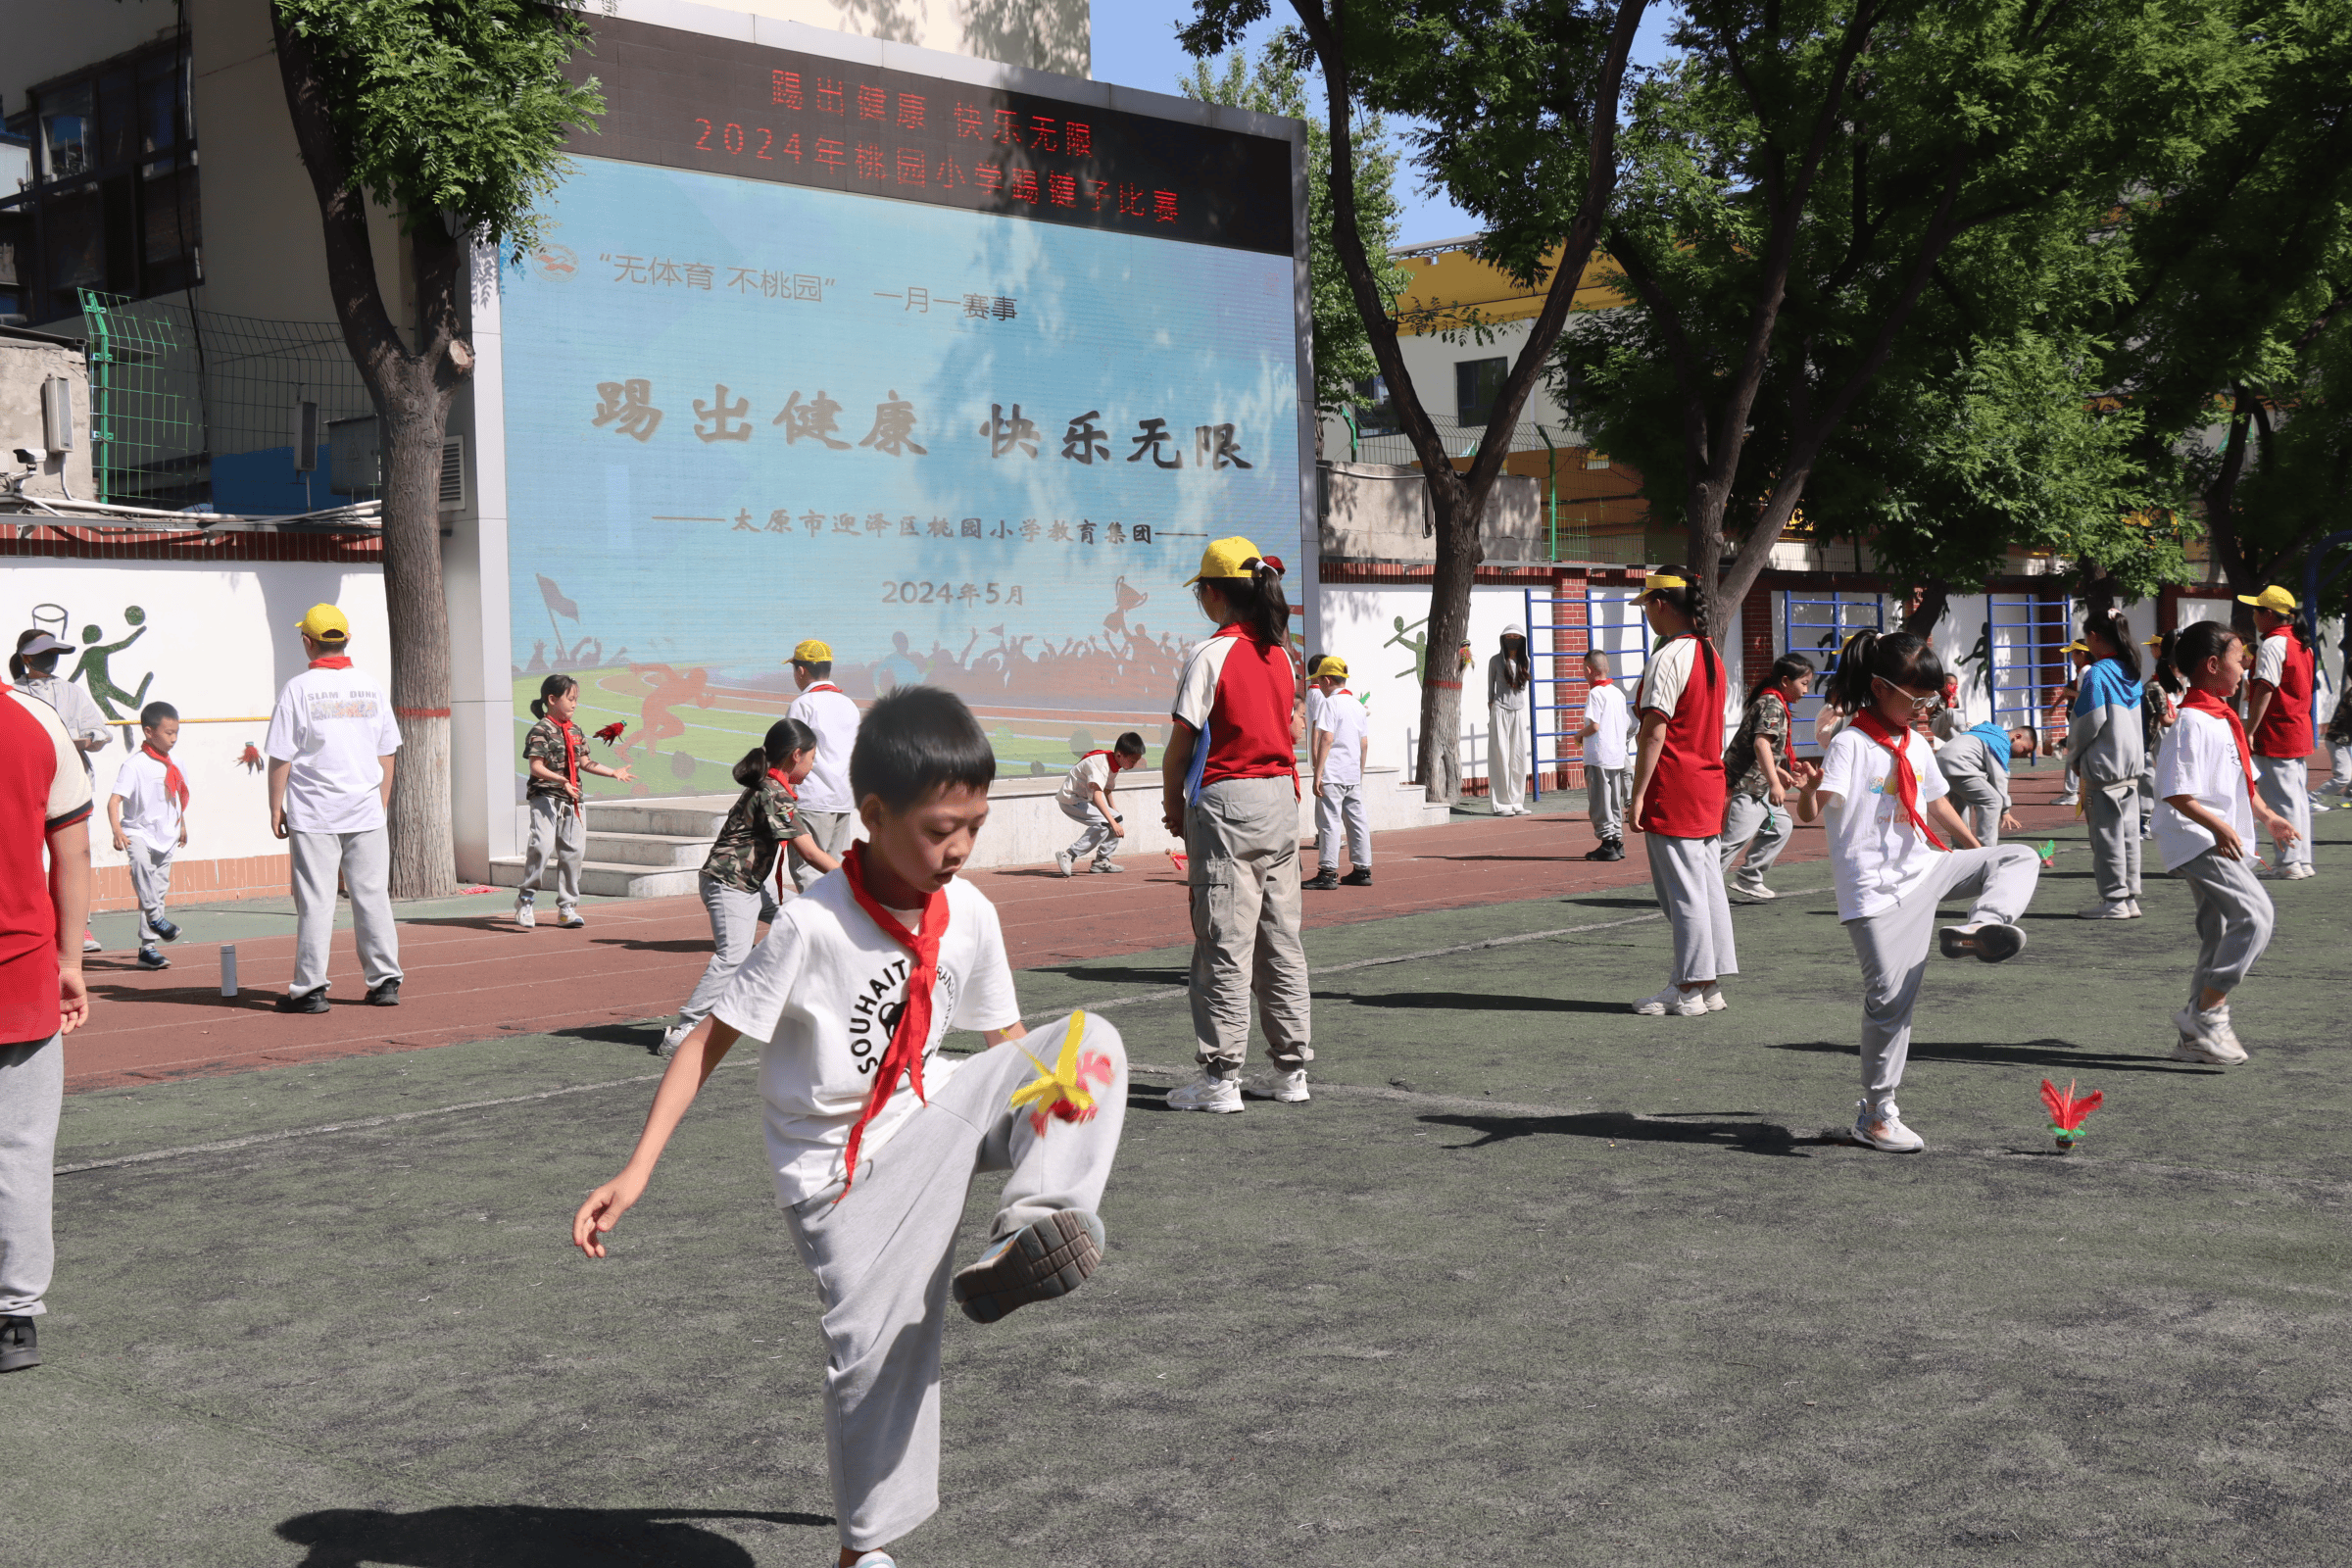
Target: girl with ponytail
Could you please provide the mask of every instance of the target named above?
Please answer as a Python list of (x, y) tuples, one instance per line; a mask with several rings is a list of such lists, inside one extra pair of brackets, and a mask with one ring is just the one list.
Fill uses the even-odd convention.
[(1687, 566), (1665, 565), (1650, 573), (1638, 600), (1659, 641), (1646, 662), (1635, 707), (1640, 726), (1632, 789), (1633, 818), (1644, 833), (1654, 889), (1673, 932), (1674, 967), (1665, 989), (1633, 1004), (1636, 1014), (1696, 1016), (1726, 1007), (1720, 977), (1739, 972), (1727, 898), (1720, 867), (1720, 837), (1725, 809), (1724, 720), (1728, 690), (1724, 664), (1708, 634), (1704, 589)]
[(540, 696), (529, 704), (536, 721), (522, 743), (530, 828), (514, 917), (519, 927), (535, 926), (535, 898), (552, 858), (557, 872), (558, 926), (576, 929), (587, 923), (577, 914), (584, 851), (584, 810), (579, 782), (583, 773), (633, 783), (635, 774), (628, 767), (611, 768), (587, 759), (586, 737), (572, 720), (578, 702), (578, 681), (567, 674), (554, 673), (544, 678)]
[(2082, 636), (2088, 662), (2078, 678), (2065, 748), (2066, 762), (2079, 781), (2080, 808), (2087, 823), (2099, 902), (2078, 912), (2084, 919), (2127, 919), (2139, 917), (2140, 864), (2139, 776), (2147, 765), (2142, 687), (2136, 646), (2122, 618), (2109, 611), (2087, 616)]
[[(1792, 704), (1804, 696), (1816, 672), (1811, 659), (1791, 652), (1781, 656), (1748, 696), (1741, 721), (1723, 759), (1728, 785), (1721, 842), (1723, 870), (1734, 878), (1733, 890), (1753, 903), (1778, 897), (1762, 880), (1790, 837), (1792, 825), (1784, 808), (1794, 779)], [(1735, 871), (1734, 862), (1745, 848), (1746, 861)]]
[(732, 770), (743, 792), (725, 818), (698, 878), (698, 888), (711, 922), (714, 950), (703, 976), (656, 1052), (669, 1057), (686, 1035), (710, 1012), (755, 946), (758, 926), (774, 918), (783, 887), (778, 862), (788, 845), (823, 874), (835, 870), (840, 860), (819, 847), (800, 816), (798, 789), (815, 764), (818, 743), (814, 730), (801, 720), (785, 717), (769, 727), (760, 746), (748, 751)]
[(1211, 543), (1193, 581), (1200, 610), (1218, 629), (1190, 652), (1180, 676), (1162, 765), (1164, 826), (1185, 841), (1195, 948), (1190, 984), (1200, 1076), (1168, 1094), (1170, 1109), (1241, 1112), (1240, 1079), (1248, 1052), (1250, 999), (1254, 993), (1276, 1070), (1273, 1099), (1295, 1102), (1307, 1101), (1306, 1064), (1312, 1059), (1308, 979), (1300, 935), (1299, 789), (1295, 754), (1300, 679), (1291, 650), (1282, 563), (1239, 535)]
[(1832, 698), (1847, 705), (1853, 721), (1833, 738), (1818, 768), (1803, 769), (1793, 808), (1799, 823), (1825, 819), (1839, 914), (1863, 971), (1862, 1075), (1865, 1097), (1859, 1103), (1851, 1141), (1886, 1152), (1918, 1152), (1925, 1142), (1902, 1123), (1892, 1095), (1902, 1082), (1917, 1001), (1939, 903), (1955, 896), (1975, 899), (1968, 920), (1940, 931), (1941, 954), (1997, 963), (2021, 951), (2028, 939), (2017, 923), (2037, 886), (2038, 853), (2027, 845), (1981, 846), (1952, 807), (1931, 745), (1914, 724), (1940, 705), (1945, 671), (1933, 646), (1917, 634), (1862, 631), (1847, 639), (1827, 685)]
[(2316, 874), (2311, 843), (2311, 806), (2308, 788), (2308, 760), (2315, 747), (2313, 715), (2317, 663), (2293, 595), (2282, 587), (2272, 586), (2253, 596), (2238, 596), (2239, 602), (2252, 606), (2258, 638), (2252, 657), (2252, 682), (2247, 693), (2247, 710), (2258, 783), (2265, 802), (2294, 826), (2296, 836), (2280, 849), (2279, 878), (2302, 879)]

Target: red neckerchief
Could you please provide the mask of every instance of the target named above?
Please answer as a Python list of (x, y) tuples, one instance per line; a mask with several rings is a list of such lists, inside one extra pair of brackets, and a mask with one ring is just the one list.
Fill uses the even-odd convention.
[(190, 793), (182, 775), (168, 754), (156, 751), (151, 743), (143, 743), (141, 749), (143, 754), (163, 763), (165, 768), (165, 787), (168, 795), (176, 801), (183, 812), (189, 804)]
[(797, 793), (789, 776), (783, 769), (771, 767), (765, 770), (765, 776), (775, 781), (789, 799), (797, 802)]
[(570, 804), (577, 814), (583, 812), (579, 795), (579, 760), (574, 738), (578, 733), (575, 726), (564, 720), (554, 720), (564, 744), (565, 777), (572, 790)]
[(1104, 757), (1110, 759), (1111, 769), (1114, 774), (1134, 764), (1124, 762), (1120, 754), (1114, 751), (1105, 749), (1098, 749), (1085, 754), (1080, 758), (1080, 762), (1097, 756)]
[(1909, 727), (1890, 732), (1877, 714), (1874, 707), (1865, 707), (1856, 713), (1852, 724), (1888, 751), (1892, 759), (1890, 772), (1898, 797), (1912, 823), (1936, 850), (1945, 851), (1949, 848), (1938, 839), (1922, 814), (1918, 802), (1919, 785), (1908, 758)]
[(2249, 739), (2241, 719), (2233, 708), (2204, 688), (2191, 686), (2180, 705), (2184, 710), (2201, 711), (2226, 719), (2237, 746), (2250, 800), (2255, 798), (2256, 790)]
[(347, 656), (337, 655), (318, 657), (310, 662), (309, 668), (345, 669), (352, 667), (351, 661)]
[(1793, 721), (1792, 710), (1787, 699), (1776, 687), (1768, 685), (1763, 693), (1773, 698), (1784, 710), (1784, 754), (1793, 762)]
[(893, 1097), (898, 1079), (903, 1071), (919, 1100), (927, 1102), (922, 1079), (923, 1052), (931, 1030), (933, 994), (938, 977), (938, 954), (950, 917), (945, 890), (932, 892), (925, 901), (917, 931), (911, 933), (866, 890), (862, 841), (846, 850), (841, 864), (856, 902), (881, 931), (907, 949), (915, 960), (906, 981), (905, 1000), (889, 1043), (878, 1065), (866, 1104), (850, 1133), (846, 1152), (844, 1191), (834, 1201), (846, 1197), (855, 1176), (864, 1130)]
[(812, 683), (808, 687), (804, 689), (804, 695), (811, 695), (822, 692), (828, 692), (841, 693), (841, 688), (829, 681)]

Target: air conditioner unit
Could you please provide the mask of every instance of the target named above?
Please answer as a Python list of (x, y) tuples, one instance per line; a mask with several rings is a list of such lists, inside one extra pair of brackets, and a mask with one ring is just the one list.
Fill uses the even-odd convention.
[(465, 437), (461, 435), (446, 435), (443, 442), (438, 491), (439, 510), (443, 513), (464, 511), (467, 500), (465, 455)]

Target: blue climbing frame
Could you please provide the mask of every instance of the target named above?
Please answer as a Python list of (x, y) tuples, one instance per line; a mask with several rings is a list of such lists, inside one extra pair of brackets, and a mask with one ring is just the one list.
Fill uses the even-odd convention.
[[(1531, 667), (1530, 745), (1531, 800), (1540, 801), (1546, 760), (1545, 740), (1554, 742), (1548, 760), (1555, 767), (1571, 760), (1571, 747), (1584, 718), (1586, 681), (1580, 666), (1585, 650), (1597, 647), (1610, 654), (1620, 678), (1629, 673), (1638, 680), (1645, 664), (1649, 641), (1646, 623), (1637, 604), (1640, 585), (1588, 585), (1580, 596), (1560, 597), (1526, 590), (1524, 597)], [(1585, 612), (1582, 626), (1554, 624), (1558, 606), (1581, 605)], [(1574, 632), (1584, 635), (1583, 648), (1562, 648), (1563, 639)]]
[[(2072, 680), (2072, 666), (2063, 649), (2072, 639), (2076, 605), (2072, 598), (2045, 598), (2030, 594), (1994, 593), (1988, 597), (1989, 688), (1992, 721), (2005, 728), (2030, 727), (2040, 740), (2050, 693)], [(2036, 746), (2033, 763), (2038, 765), (2040, 747)]]
[(1781, 592), (1779, 653), (1799, 653), (1813, 660), (1819, 671), (1806, 696), (1791, 708), (1791, 755), (1816, 755), (1820, 749), (1812, 739), (1821, 702), (1820, 693), (1846, 638), (1860, 630), (1886, 630), (1886, 597), (1878, 591), (1827, 590)]

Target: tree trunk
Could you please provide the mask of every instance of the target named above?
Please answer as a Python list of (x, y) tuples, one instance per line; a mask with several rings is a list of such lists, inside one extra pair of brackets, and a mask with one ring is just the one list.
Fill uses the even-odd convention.
[(1942, 578), (1932, 578), (1918, 585), (1919, 602), (1907, 611), (1900, 630), (1923, 637), (1931, 636), (1934, 627), (1943, 616), (1948, 606), (1949, 584)]
[(1462, 774), (1460, 732), (1468, 672), (1459, 667), (1459, 647), (1467, 640), (1471, 590), (1484, 552), (1477, 517), (1460, 515), (1472, 503), (1459, 484), (1433, 488), (1433, 504), (1439, 509), (1436, 560), (1432, 582), (1432, 610), (1424, 630), (1427, 638), (1416, 773), (1428, 801), (1450, 803), (1459, 799)]
[(2102, 616), (2111, 613), (2115, 609), (2113, 576), (2095, 563), (2085, 560), (2079, 564), (2082, 597), (2085, 614)]

